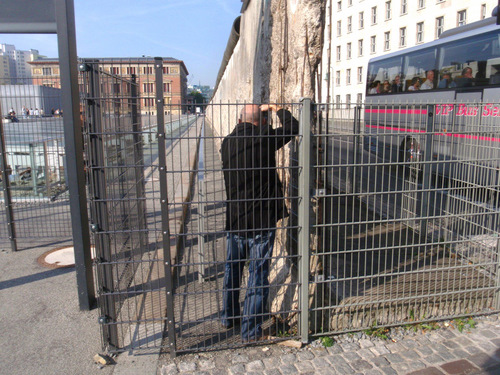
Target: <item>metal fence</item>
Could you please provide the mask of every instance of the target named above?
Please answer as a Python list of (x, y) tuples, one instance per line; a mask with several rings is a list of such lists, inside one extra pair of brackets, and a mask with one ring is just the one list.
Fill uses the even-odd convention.
[(27, 84), (20, 85), (6, 84), (0, 86), (1, 119), (0, 132), (2, 133), (1, 152), (5, 159), (2, 165), (2, 180), (4, 191), (1, 203), (1, 219), (0, 232), (3, 238), (9, 238), (13, 249), (17, 249), (19, 240), (22, 247), (34, 245), (33, 240), (40, 239), (46, 243), (71, 240), (69, 201), (65, 164), (65, 147), (61, 106), (61, 89)]
[[(231, 290), (243, 310), (245, 297), (269, 291), (267, 310), (237, 312), (230, 318), (260, 320), (267, 340), (276, 341), (293, 338), (305, 341), (315, 336), (499, 311), (498, 290), (499, 214), (499, 149), (500, 129), (496, 119), (479, 116), (463, 118), (438, 116), (439, 106), (383, 108), (363, 106), (339, 108), (330, 104), (311, 105), (309, 99), (297, 104), (282, 104), (299, 122), (299, 128), (278, 134), (236, 135), (245, 145), (246, 139), (264, 139), (268, 146), (281, 136), (294, 138), (274, 154), (279, 182), (269, 177), (275, 166), (246, 167), (247, 189), (256, 189), (265, 178), (282, 185), (283, 197), (265, 196), (257, 203), (240, 195), (238, 202), (243, 206), (272, 202), (290, 215), (277, 221), (272, 255), (241, 262), (228, 259), (227, 234), (241, 234), (241, 229), (226, 228), (227, 199), (225, 173), (235, 170), (230, 161), (223, 173), (222, 142), (239, 122), (244, 103), (203, 105), (199, 113), (184, 106), (166, 105), (163, 89), (164, 72), (161, 58), (140, 63), (122, 62), (116, 66), (135, 73), (118, 75), (95, 62), (85, 62), (85, 139), (89, 177), (91, 216), (96, 248), (96, 269), (104, 346), (113, 351), (163, 347), (172, 354), (235, 347), (247, 344), (238, 324), (224, 326), (224, 295)], [(254, 261), (269, 260), (269, 286), (252, 284)], [(237, 264), (242, 284), (224, 285), (225, 270)], [(142, 91), (142, 81), (154, 83), (154, 93)], [(156, 108), (145, 111), (140, 107), (152, 97)], [(274, 111), (269, 119), (275, 129), (282, 123)]]
[(321, 198), (321, 214), (312, 228), (321, 240), (316, 255), (324, 269), (313, 283), (321, 291), (317, 305), (312, 310), (326, 333), (335, 333), (386, 325), (397, 325), (498, 311), (498, 264), (500, 224), (499, 136), (500, 132), (498, 118), (484, 115), (493, 104), (466, 104), (474, 108), (473, 115), (465, 116), (458, 109), (445, 115), (442, 107), (466, 105), (458, 103), (423, 106), (407, 105), (342, 107), (322, 105), (323, 130), (313, 135), (321, 147), (317, 165), (313, 168), (317, 180), (323, 184), (326, 193)]

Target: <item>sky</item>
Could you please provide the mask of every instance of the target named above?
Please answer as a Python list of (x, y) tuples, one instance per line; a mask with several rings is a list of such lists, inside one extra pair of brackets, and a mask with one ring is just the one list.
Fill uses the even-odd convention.
[[(184, 61), (188, 71), (188, 84), (214, 85), (234, 20), (239, 16), (242, 4), (240, 0), (74, 0), (76, 29), (77, 51), (79, 57), (132, 57), (151, 56), (172, 57)], [(0, 34), (0, 43), (14, 44), (18, 50), (38, 49), (39, 53), (48, 57), (58, 57), (56, 35), (26, 34)]]

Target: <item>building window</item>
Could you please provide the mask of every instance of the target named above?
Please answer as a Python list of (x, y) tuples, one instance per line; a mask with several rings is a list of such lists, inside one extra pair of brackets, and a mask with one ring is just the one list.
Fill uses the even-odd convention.
[(340, 71), (336, 71), (336, 85), (339, 86), (340, 86), (341, 80), (341, 73)]
[(405, 47), (406, 45), (406, 27), (402, 28), (400, 28), (400, 47)]
[(371, 21), (372, 25), (377, 23), (377, 7), (372, 7), (371, 10)]
[(126, 73), (127, 75), (136, 74), (136, 68), (134, 67), (127, 67), (126, 69)]
[(342, 1), (338, 1), (337, 4), (337, 10), (340, 11), (342, 10)]
[(403, 15), (407, 14), (407, 0), (402, 0), (401, 3), (401, 15)]
[(350, 33), (352, 32), (352, 16), (349, 16), (347, 19), (347, 32)]
[(358, 40), (358, 56), (363, 56), (363, 40), (361, 39), (362, 40)]
[(339, 21), (341, 20), (337, 21), (337, 36), (341, 36), (341, 21)]
[(143, 101), (145, 107), (153, 107), (155, 103), (154, 102), (154, 98), (144, 98)]
[(358, 67), (358, 83), (362, 83), (363, 81), (363, 67)]
[(49, 68), (42, 68), (42, 75), (46, 76), (49, 75), (49, 76), (52, 75), (52, 68), (48, 67)]
[(349, 85), (351, 84), (351, 69), (346, 69), (346, 84)]
[(154, 92), (154, 83), (143, 83), (143, 92), (150, 93)]
[(162, 71), (163, 69), (163, 74), (169, 74), (169, 67), (163, 67), (163, 68)]
[(481, 7), (481, 19), (485, 19), (486, 17), (486, 4), (482, 4)]
[(148, 74), (153, 74), (153, 67), (143, 67), (143, 74), (147, 75)]
[(340, 95), (336, 95), (336, 99), (337, 109), (340, 108), (341, 103), (341, 99)]
[(391, 1), (387, 1), (385, 4), (385, 19), (387, 20), (391, 19)]
[(421, 9), (425, 7), (425, 0), (418, 0), (418, 9)]
[(364, 27), (364, 12), (360, 12), (359, 15), (359, 29), (363, 29)]
[(436, 20), (436, 38), (440, 38), (439, 37), (444, 30), (444, 16), (440, 17), (437, 17)]
[(357, 96), (357, 104), (360, 105), (362, 104), (362, 93), (358, 93)]
[(110, 72), (111, 70), (111, 73), (116, 75), (120, 74), (120, 68), (118, 67), (111, 67)]
[(466, 10), (462, 10), (462, 11), (457, 12), (457, 26), (462, 26), (466, 24), (467, 22), (467, 17)]
[(352, 6), (353, 3), (352, 0), (348, 0), (348, 6)]
[(120, 83), (113, 83), (112, 88), (112, 93), (115, 94), (120, 94), (121, 90), (120, 87)]
[(170, 93), (171, 91), (171, 83), (163, 83), (163, 86), (164, 92)]
[(422, 22), (418, 23), (417, 22), (416, 39), (416, 43), (423, 43), (424, 39), (423, 35), (424, 29), (424, 23)]
[(346, 94), (346, 108), (349, 108), (351, 104), (351, 96), (350, 94)]
[(376, 53), (376, 36), (371, 36), (370, 41), (370, 53)]
[(390, 50), (390, 32), (385, 32), (384, 35), (384, 50), (386, 51)]
[(340, 61), (341, 59), (341, 46), (337, 46), (337, 54), (336, 52), (337, 61)]
[(351, 43), (347, 43), (347, 57), (345, 58), (350, 59), (351, 59), (352, 55), (352, 50)]

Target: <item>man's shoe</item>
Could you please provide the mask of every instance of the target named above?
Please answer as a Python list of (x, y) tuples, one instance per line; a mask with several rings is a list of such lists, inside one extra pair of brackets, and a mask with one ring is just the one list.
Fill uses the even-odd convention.
[(233, 318), (231, 319), (225, 319), (220, 321), (220, 324), (223, 329), (230, 329), (237, 326), (240, 326), (240, 318)]

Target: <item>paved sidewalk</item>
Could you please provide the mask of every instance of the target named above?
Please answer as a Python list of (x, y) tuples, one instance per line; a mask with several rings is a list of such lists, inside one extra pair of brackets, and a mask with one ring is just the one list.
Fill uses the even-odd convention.
[(352, 342), (335, 343), (332, 347), (325, 348), (317, 341), (300, 349), (295, 349), (275, 344), (266, 346), (260, 346), (181, 356), (175, 359), (160, 359), (158, 371), (161, 375), (176, 374), (204, 374), (208, 375), (235, 374), (254, 374), (277, 375), (302, 374), (352, 374), (381, 375), (404, 374), (419, 375), (500, 374), (500, 317), (496, 315), (476, 318), (477, 327), (460, 333), (453, 325), (426, 333), (419, 332), (411, 334), (399, 341), (375, 339), (357, 339), (355, 335), (343, 335), (335, 338), (340, 341), (344, 341), (350, 337)]

